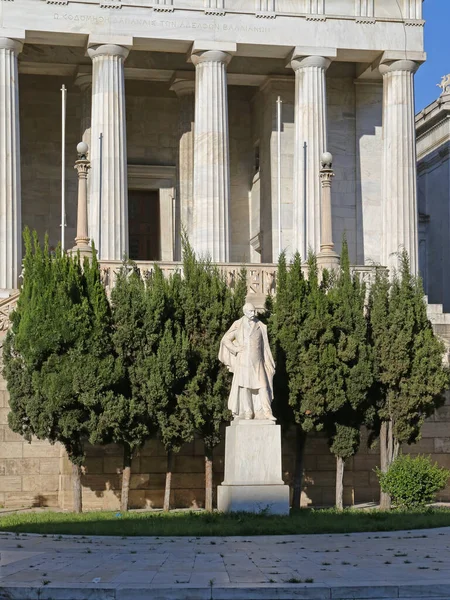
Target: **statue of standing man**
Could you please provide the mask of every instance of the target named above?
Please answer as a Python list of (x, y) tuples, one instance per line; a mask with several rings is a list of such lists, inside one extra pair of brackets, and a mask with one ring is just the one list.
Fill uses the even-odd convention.
[(232, 412), (234, 418), (253, 419), (265, 419), (276, 420), (272, 413), (271, 404), (273, 397), (273, 378), (275, 370), (275, 365), (269, 345), (266, 326), (256, 318), (256, 310), (252, 303), (246, 303), (243, 308), (244, 316), (233, 324), (220, 341), (219, 360), (226, 365), (233, 374), (232, 386), (228, 402), (228, 407)]

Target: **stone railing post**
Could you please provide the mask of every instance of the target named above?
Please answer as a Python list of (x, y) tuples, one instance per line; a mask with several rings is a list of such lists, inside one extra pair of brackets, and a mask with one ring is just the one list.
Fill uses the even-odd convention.
[(90, 164), (87, 158), (88, 147), (85, 142), (80, 142), (77, 147), (78, 159), (75, 163), (75, 168), (78, 174), (78, 195), (77, 218), (77, 234), (75, 240), (76, 244), (71, 252), (79, 252), (81, 257), (92, 257), (92, 250), (90, 243), (88, 232), (88, 218), (87, 195), (87, 182), (88, 172), (90, 168)]
[(326, 269), (331, 270), (339, 267), (339, 256), (334, 250), (334, 246), (332, 232), (332, 217), (331, 194), (331, 185), (334, 174), (332, 167), (332, 162), (333, 158), (330, 152), (323, 152), (321, 159), (320, 179), (321, 185), (321, 230), (320, 251), (317, 256), (317, 262), (320, 269)]

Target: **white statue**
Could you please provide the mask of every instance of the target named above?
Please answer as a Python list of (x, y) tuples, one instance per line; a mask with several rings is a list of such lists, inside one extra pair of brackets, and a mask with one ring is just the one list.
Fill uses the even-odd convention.
[(265, 419), (276, 420), (272, 413), (271, 404), (273, 397), (273, 378), (275, 370), (275, 365), (270, 348), (267, 333), (267, 327), (256, 318), (256, 310), (252, 303), (246, 303), (243, 308), (244, 316), (240, 319), (234, 322), (221, 341), (219, 353), (219, 360), (226, 365), (233, 374), (232, 386), (228, 402), (228, 408), (232, 411), (234, 418), (253, 419)]
[(442, 92), (441, 96), (442, 95), (445, 94), (450, 93), (450, 74), (443, 76), (440, 84), (437, 84), (437, 87), (441, 88)]

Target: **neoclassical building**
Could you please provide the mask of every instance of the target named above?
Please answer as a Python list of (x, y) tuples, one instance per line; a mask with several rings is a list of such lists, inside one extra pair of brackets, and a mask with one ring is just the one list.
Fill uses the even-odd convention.
[[(280, 249), (305, 255), (310, 247), (318, 253), (321, 245), (321, 209), (320, 160), (324, 150), (333, 153), (332, 233), (337, 253), (345, 232), (352, 263), (363, 270), (374, 264), (395, 267), (399, 248), (408, 250), (414, 272), (418, 270), (418, 226), (414, 108), (414, 73), (425, 59), (421, 0), (0, 0), (0, 295), (17, 297), (21, 270), (21, 231), (26, 225), (49, 237), (51, 247), (60, 243), (62, 223), (66, 250), (74, 246), (77, 212), (76, 145), (81, 139), (89, 145), (88, 216), (89, 231), (103, 264), (112, 270), (125, 255), (142, 262), (162, 261), (167, 267), (180, 258), (180, 232), (184, 226), (196, 251), (220, 263), (248, 263), (257, 269), (277, 261)], [(7, 428), (7, 383), (0, 377), (0, 505), (17, 506), (38, 503), (70, 506), (70, 473), (61, 448), (35, 441), (30, 446)], [(89, 455), (84, 479), (86, 507), (116, 506), (122, 450), (110, 450)], [(133, 465), (131, 506), (157, 506), (162, 497), (165, 457), (162, 449), (145, 447)], [(203, 458), (197, 440), (176, 458), (174, 481), (176, 505), (201, 505), (203, 492)], [(335, 466), (325, 442), (306, 458), (307, 486), (304, 500), (324, 504), (333, 500)], [(373, 471), (378, 457), (370, 451), (357, 456), (346, 471), (345, 502), (373, 500), (379, 491)], [(437, 441), (435, 423), (426, 423), (419, 452), (445, 453), (445, 443)], [(0, 335), (5, 333), (12, 301), (0, 298)], [(65, 129), (65, 169), (62, 177), (62, 123)], [(62, 119), (62, 89), (66, 89), (66, 118)], [(289, 479), (289, 458), (283, 467), (285, 479)], [(65, 212), (62, 216), (62, 186), (65, 193)], [(220, 459), (216, 479), (220, 482)]]
[(448, 276), (450, 265), (450, 191), (449, 187), (450, 145), (450, 74), (442, 78), (440, 85), (442, 92), (436, 100), (419, 112), (416, 116), (418, 172), (419, 243), (419, 265), (429, 303), (443, 305), (445, 311), (450, 312), (450, 281)]
[[(88, 143), (91, 165), (89, 181), (89, 231), (102, 260), (121, 260), (125, 253), (134, 259), (172, 261), (180, 257), (180, 229), (184, 225), (196, 250), (219, 262), (276, 263), (280, 248), (306, 255), (307, 249), (320, 250), (320, 156), (326, 149), (334, 155), (334, 177), (332, 205), (333, 235), (338, 248), (345, 230), (353, 264), (379, 263), (391, 267), (400, 245), (409, 251), (413, 268), (417, 269), (417, 226), (413, 74), (424, 59), (422, 0), (159, 0), (13, 0), (1, 3), (0, 57), (0, 290), (18, 288), (21, 259), (21, 229), (26, 225), (49, 234), (51, 246), (61, 239), (61, 87), (67, 88), (65, 247), (72, 248), (76, 225), (76, 174), (73, 170), (76, 143), (81, 139)], [(281, 101), (281, 134), (277, 126), (277, 98)]]

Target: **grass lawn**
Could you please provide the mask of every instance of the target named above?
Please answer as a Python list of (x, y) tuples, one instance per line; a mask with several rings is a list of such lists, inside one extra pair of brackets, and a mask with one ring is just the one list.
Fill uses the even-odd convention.
[(317, 510), (303, 509), (283, 517), (240, 513), (230, 514), (195, 512), (131, 512), (122, 514), (114, 512), (88, 512), (80, 514), (51, 512), (27, 513), (19, 513), (0, 517), (0, 531), (27, 533), (130, 536), (238, 536), (335, 533), (346, 533), (367, 531), (374, 532), (418, 529), (450, 526), (450, 508), (431, 508), (420, 511), (400, 512), (401, 511), (383, 512), (376, 510), (368, 511), (348, 509), (340, 513), (332, 509)]

